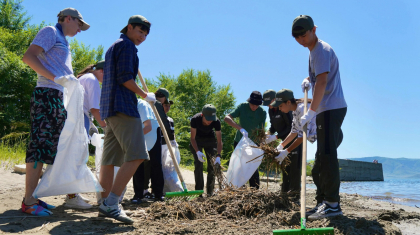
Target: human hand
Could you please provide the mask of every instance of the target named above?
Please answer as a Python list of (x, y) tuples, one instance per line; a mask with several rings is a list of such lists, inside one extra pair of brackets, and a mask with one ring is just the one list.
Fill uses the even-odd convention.
[(311, 88), (311, 84), (308, 79), (309, 78), (305, 78), (302, 82), (301, 86), (302, 90), (302, 92), (305, 92), (305, 88), (309, 91)]
[(306, 123), (310, 122), (310, 120), (316, 116), (316, 112), (310, 109), (309, 109), (306, 114), (303, 115), (301, 119), (301, 126), (303, 127)]
[(276, 149), (278, 150), (276, 151), (280, 151), (279, 152), (283, 150), (283, 148), (284, 148), (282, 144), (283, 144), (283, 142), (279, 144)]
[(240, 131), (241, 134), (246, 138), (248, 138), (248, 132), (244, 129), (242, 128)]
[(217, 164), (221, 165), (221, 160), (219, 156), (217, 156), (215, 160), (215, 164)]
[(146, 101), (150, 103), (154, 103), (153, 104), (156, 102), (156, 98), (154, 93), (148, 92), (150, 93), (146, 93), (146, 97), (144, 98), (145, 100)]
[(265, 143), (267, 144), (276, 140), (277, 140), (277, 136), (275, 135), (266, 135), (266, 138)]
[(199, 161), (203, 163), (204, 163), (204, 161), (203, 157), (205, 157), (205, 156), (201, 151), (197, 151), (196, 153)]
[(68, 82), (72, 82), (77, 80), (77, 78), (72, 74), (68, 75), (62, 76), (58, 76), (54, 78), (54, 82), (65, 87), (65, 86)]
[(287, 150), (281, 150), (279, 155), (275, 158), (278, 163), (281, 164), (281, 163), (289, 153)]
[(176, 141), (177, 140), (172, 140), (170, 141), (172, 146), (172, 147), (176, 148), (180, 147), (179, 146)]

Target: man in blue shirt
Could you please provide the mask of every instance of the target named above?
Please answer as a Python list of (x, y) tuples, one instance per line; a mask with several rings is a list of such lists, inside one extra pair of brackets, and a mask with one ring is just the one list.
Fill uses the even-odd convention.
[[(127, 184), (136, 171), (139, 165), (145, 160), (149, 159), (143, 132), (142, 122), (137, 107), (137, 101), (136, 94), (148, 101), (154, 103), (156, 100), (153, 93), (146, 93), (136, 84), (135, 79), (137, 75), (139, 62), (136, 46), (140, 45), (145, 40), (150, 30), (151, 23), (144, 17), (140, 15), (135, 15), (129, 18), (128, 24), (121, 32), (120, 38), (106, 51), (104, 73), (101, 95), (100, 110), (101, 118), (107, 123), (107, 130), (104, 141), (103, 159), (101, 165), (100, 180), (101, 186), (105, 189), (101, 197), (105, 199), (99, 207), (99, 212), (107, 216), (131, 225), (134, 221), (126, 215), (119, 203), (119, 198)], [(114, 166), (120, 166), (114, 182), (113, 178), (114, 174)]]

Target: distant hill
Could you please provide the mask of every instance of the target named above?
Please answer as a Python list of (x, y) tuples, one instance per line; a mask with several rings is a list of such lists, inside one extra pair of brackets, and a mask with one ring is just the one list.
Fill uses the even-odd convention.
[(371, 162), (376, 159), (380, 163), (382, 163), (384, 175), (384, 177), (389, 178), (420, 178), (420, 159), (397, 158), (388, 158), (384, 157), (374, 156), (375, 157), (353, 158), (349, 160)]

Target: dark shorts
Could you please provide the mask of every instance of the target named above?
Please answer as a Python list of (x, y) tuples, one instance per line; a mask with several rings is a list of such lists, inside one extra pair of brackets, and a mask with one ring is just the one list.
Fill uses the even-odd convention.
[(57, 153), (57, 147), (60, 134), (64, 126), (67, 116), (67, 112), (64, 107), (63, 100), (63, 93), (56, 89), (39, 87), (41, 88), (35, 88), (32, 94), (30, 102), (31, 108), (31, 128), (30, 139), (27, 150), (26, 157), (26, 163), (36, 162), (40, 162), (48, 164), (53, 164)]

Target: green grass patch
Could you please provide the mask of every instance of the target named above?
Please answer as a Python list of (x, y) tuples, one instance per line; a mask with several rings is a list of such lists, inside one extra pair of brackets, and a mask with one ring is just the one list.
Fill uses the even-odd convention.
[(19, 140), (13, 142), (15, 143), (10, 143), (10, 142), (6, 140), (0, 141), (0, 161), (3, 167), (10, 168), (17, 164), (21, 164), (25, 163), (26, 153), (26, 142), (23, 138)]

